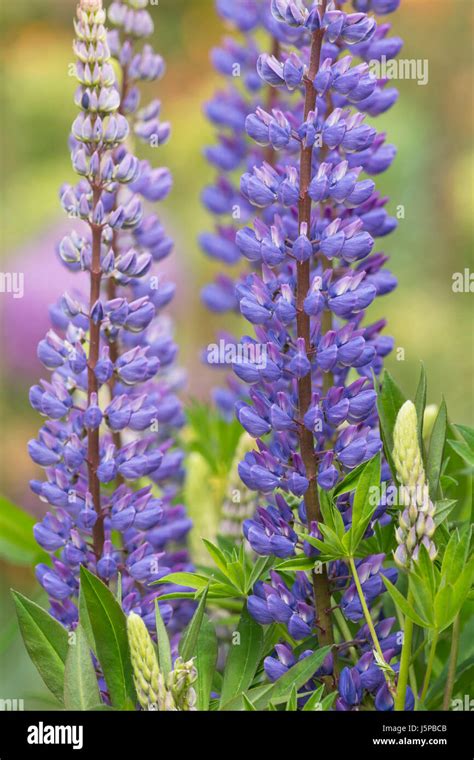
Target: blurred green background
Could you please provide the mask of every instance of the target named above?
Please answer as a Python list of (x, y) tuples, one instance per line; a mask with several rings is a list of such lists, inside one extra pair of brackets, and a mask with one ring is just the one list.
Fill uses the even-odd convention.
[[(429, 402), (437, 402), (444, 393), (453, 422), (473, 423), (473, 342), (472, 293), (452, 293), (452, 274), (473, 266), (473, 177), (474, 173), (472, 73), (472, 0), (402, 0), (402, 7), (392, 18), (395, 33), (405, 39), (402, 58), (428, 60), (430, 81), (424, 87), (411, 80), (397, 82), (400, 92), (399, 104), (375, 122), (398, 147), (398, 157), (390, 171), (379, 179), (379, 188), (390, 197), (389, 210), (394, 214), (403, 205), (405, 216), (396, 232), (377, 246), (391, 255), (391, 268), (399, 280), (399, 289), (372, 308), (371, 318), (386, 316), (397, 347), (404, 348), (404, 360), (389, 359), (388, 366), (408, 393), (413, 390), (422, 360), (429, 377)], [(73, 59), (71, 48), (74, 0), (2, 0), (0, 42), (2, 196), (0, 206), (2, 236), (1, 272), (25, 272), (25, 297), (19, 301), (0, 293), (1, 428), (0, 491), (13, 501), (34, 513), (42, 509), (26, 486), (35, 471), (26, 454), (26, 441), (36, 433), (41, 421), (28, 405), (28, 388), (42, 373), (34, 348), (48, 327), (47, 307), (72, 281), (57, 263), (53, 247), (68, 228), (58, 203), (58, 189), (63, 181), (73, 181), (66, 141), (75, 112), (72, 100), (74, 81), (67, 73)], [(199, 291), (212, 274), (213, 266), (199, 251), (195, 237), (212, 223), (200, 206), (199, 193), (214, 174), (202, 157), (202, 148), (213, 140), (213, 131), (203, 118), (202, 105), (219, 83), (209, 64), (209, 49), (219, 41), (224, 27), (214, 13), (213, 0), (161, 0), (152, 10), (156, 27), (154, 44), (167, 60), (167, 76), (148, 93), (163, 100), (163, 118), (172, 121), (172, 140), (149, 158), (171, 168), (174, 178), (174, 191), (160, 213), (176, 243), (176, 252), (165, 271), (179, 285), (173, 309), (182, 362), (189, 372), (189, 395), (207, 398), (215, 378), (200, 365), (200, 352), (223, 322), (212, 318), (200, 304)], [(27, 709), (45, 705), (43, 687), (17, 636), (7, 589), (13, 585), (31, 596), (38, 594), (30, 568), (0, 564), (0, 605), (2, 624), (0, 631), (0, 697), (25, 697)]]

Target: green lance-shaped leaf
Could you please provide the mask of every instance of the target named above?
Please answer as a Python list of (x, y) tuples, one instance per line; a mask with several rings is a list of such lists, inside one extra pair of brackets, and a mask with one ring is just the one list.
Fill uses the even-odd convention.
[(334, 496), (339, 496), (345, 493), (353, 491), (356, 487), (360, 477), (366, 466), (366, 462), (363, 462), (348, 473), (339, 484), (335, 487), (334, 492)]
[(208, 591), (206, 587), (202, 595), (197, 609), (193, 617), (182, 635), (179, 647), (180, 654), (185, 662), (190, 660), (196, 655), (196, 651), (199, 633), (204, 617)]
[(455, 583), (460, 576), (462, 572), (467, 560), (471, 536), (469, 529), (464, 529), (460, 534), (456, 529), (451, 536), (444, 553), (441, 568), (441, 576), (448, 583)]
[(242, 696), (243, 699), (244, 711), (257, 711), (257, 709), (246, 695), (245, 692)]
[(462, 436), (468, 445), (470, 450), (474, 452), (474, 428), (467, 426), (458, 424), (454, 426), (459, 432)]
[(379, 492), (380, 486), (381, 468), (380, 455), (377, 455), (367, 463), (359, 479), (354, 497), (352, 512), (352, 523), (348, 538), (348, 549), (351, 556), (355, 556), (357, 548), (367, 528), (371, 518), (377, 507), (379, 498), (371, 498), (374, 488)]
[(161, 578), (157, 581), (153, 581), (153, 585), (174, 584), (199, 590), (205, 589), (209, 582), (209, 578), (203, 575), (197, 573), (185, 572), (178, 572), (174, 573), (171, 573)]
[[(377, 405), (379, 415), (381, 434), (384, 445), (385, 454), (393, 475), (396, 475), (395, 469), (392, 457), (393, 445), (393, 432), (397, 415), (406, 398), (388, 371), (384, 371), (382, 386), (378, 392)], [(378, 381), (375, 379), (375, 388), (378, 389)]]
[(221, 705), (225, 705), (234, 695), (246, 691), (251, 685), (263, 653), (264, 636), (262, 627), (251, 616), (245, 608), (241, 616), (237, 630), (229, 652), (223, 678), (221, 697)]
[(474, 581), (474, 554), (467, 562), (459, 576), (454, 582), (448, 583), (443, 579), (441, 585), (434, 602), (434, 609), (436, 625), (440, 631), (450, 626), (463, 607), (465, 603)]
[(196, 682), (197, 704), (198, 711), (207, 711), (209, 708), (210, 697), (215, 674), (218, 654), (218, 643), (215, 629), (213, 624), (205, 614), (198, 637), (196, 655), (197, 683)]
[(449, 444), (452, 449), (456, 452), (470, 468), (474, 468), (474, 450), (463, 442), (458, 441), (454, 440), (448, 440)]
[(96, 709), (101, 702), (96, 673), (93, 665), (89, 643), (86, 634), (80, 624), (70, 637), (69, 651), (66, 659), (64, 683), (64, 703), (67, 710), (75, 710), (86, 711)]
[(62, 625), (38, 605), (17, 592), (12, 591), (21, 632), (27, 651), (46, 685), (59, 701), (63, 702), (64, 677), (65, 665), (69, 650), (68, 641), (68, 633)]
[(418, 441), (420, 449), (423, 453), (423, 438), (424, 416), (427, 394), (427, 382), (426, 373), (423, 363), (421, 367), (420, 377), (415, 396), (414, 403), (416, 411), (418, 424)]
[(126, 709), (135, 703), (136, 699), (126, 626), (126, 618), (120, 606), (112, 593), (103, 582), (82, 566), (81, 571), (81, 587), (95, 643), (95, 652), (101, 665), (107, 685), (112, 705), (120, 709)]
[(430, 629), (432, 627), (429, 621), (420, 616), (414, 608), (401, 593), (385, 576), (381, 575), (384, 584), (395, 605), (399, 608), (404, 615), (410, 618), (413, 622), (421, 627)]
[(303, 707), (303, 711), (312, 711), (321, 710), (320, 706), (324, 691), (324, 685), (322, 685), (317, 689), (315, 690), (306, 702)]
[(158, 599), (155, 599), (155, 616), (157, 636), (157, 646), (159, 667), (162, 672), (165, 679), (165, 681), (172, 669), (172, 658), (169, 637), (160, 612)]
[(288, 711), (297, 711), (298, 704), (297, 703), (297, 691), (295, 686), (293, 685), (291, 692), (286, 704), (285, 710)]
[(447, 420), (447, 410), (444, 398), (438, 412), (430, 439), (429, 450), (427, 458), (427, 469), (426, 474), (429, 485), (430, 499), (435, 500), (438, 494), (439, 482), (443, 459), (443, 454), (446, 440)]

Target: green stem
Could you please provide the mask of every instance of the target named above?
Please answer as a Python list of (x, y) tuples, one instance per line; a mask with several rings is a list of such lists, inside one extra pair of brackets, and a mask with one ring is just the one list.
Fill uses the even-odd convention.
[(439, 633), (436, 629), (433, 634), (433, 637), (428, 659), (427, 667), (423, 684), (422, 691), (420, 695), (420, 702), (424, 703), (428, 689), (432, 672), (436, 651), (438, 641)]
[[(353, 637), (345, 619), (340, 609), (336, 607), (333, 611), (334, 617), (338, 627), (345, 641), (351, 641)], [(358, 660), (357, 652), (354, 646), (349, 646), (348, 649), (352, 660), (355, 664)]]
[[(405, 711), (406, 693), (411, 659), (413, 632), (413, 621), (407, 616), (405, 616), (404, 623), (404, 633), (402, 650), (400, 664), (400, 668), (394, 706), (395, 711)], [(411, 606), (413, 602), (411, 591), (409, 592), (407, 602)]]
[[(367, 625), (371, 634), (374, 646), (381, 662), (390, 667), (386, 662), (377, 635), (365, 597), (354, 560), (351, 556), (349, 562), (356, 586), (361, 603), (362, 608)], [(393, 686), (392, 681), (387, 671), (383, 669), (384, 676), (390, 691), (393, 692)]]
[[(416, 661), (418, 656), (425, 646), (423, 641), (412, 654), (409, 667), (409, 681), (415, 700), (415, 710), (417, 709), (418, 695), (418, 690), (416, 674), (414, 664)], [(400, 629), (403, 630), (405, 625), (404, 621), (404, 617), (399, 609), (396, 607), (396, 613)], [(413, 650), (414, 641), (412, 643), (412, 648)]]
[(450, 655), (449, 660), (448, 673), (444, 695), (443, 702), (443, 710), (447, 712), (450, 708), (454, 686), (459, 647), (460, 629), (460, 616), (458, 615), (453, 622)]

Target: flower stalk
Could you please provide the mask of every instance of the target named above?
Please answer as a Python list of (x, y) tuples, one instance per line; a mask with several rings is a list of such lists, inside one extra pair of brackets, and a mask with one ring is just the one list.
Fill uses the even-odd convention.
[[(412, 620), (407, 616), (404, 617), (404, 629), (403, 642), (397, 686), (394, 707), (395, 711), (405, 711), (406, 694), (411, 663), (413, 632), (414, 625)], [(412, 604), (413, 600), (411, 595), (408, 596), (408, 604)]]
[[(305, 494), (305, 500), (309, 529), (314, 521), (318, 523), (322, 520), (318, 497), (316, 476), (317, 472), (313, 433), (301, 423), (299, 430), (300, 449), (308, 481), (308, 488)], [(318, 628), (317, 634), (322, 646), (335, 644), (331, 618), (331, 595), (326, 566), (321, 573), (312, 572), (312, 577)], [(303, 339), (307, 355), (311, 355), (312, 351), (310, 328), (310, 316), (305, 312), (304, 303), (310, 288), (310, 260), (297, 262), (296, 318), (298, 339)], [(300, 231), (311, 227), (311, 198), (308, 191), (312, 176), (312, 165), (313, 147), (304, 145), (301, 150), (300, 159), (300, 196), (298, 204), (298, 222)], [(304, 120), (308, 118), (309, 113), (314, 110), (316, 103), (316, 91), (312, 83), (319, 69), (324, 29), (318, 29), (312, 34), (310, 64), (305, 85)], [(311, 372), (298, 379), (298, 401), (299, 415), (301, 422), (310, 407), (313, 393)], [(327, 0), (323, 0), (322, 13), (326, 10)]]
[(370, 632), (377, 657), (377, 663), (382, 671), (390, 692), (394, 694), (395, 692), (393, 679), (394, 671), (386, 661), (372, 619), (365, 597), (362, 587), (357, 569), (353, 558), (351, 557), (349, 562), (359, 596), (366, 622)]

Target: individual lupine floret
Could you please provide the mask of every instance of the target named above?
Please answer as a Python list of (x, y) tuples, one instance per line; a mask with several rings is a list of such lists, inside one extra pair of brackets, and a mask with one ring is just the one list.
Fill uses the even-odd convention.
[[(305, 650), (296, 657), (289, 643), (286, 642), (275, 645), (275, 655), (266, 657), (264, 661), (264, 666), (265, 672), (270, 681), (275, 681), (284, 675), (292, 666), (314, 653), (311, 649)], [(309, 693), (316, 688), (316, 684), (315, 679), (330, 675), (333, 670), (333, 656), (331, 652), (325, 659), (322, 666), (316, 671), (313, 677), (303, 686), (301, 691)], [(301, 706), (307, 701), (307, 696), (298, 700)]]
[(403, 569), (409, 569), (412, 561), (417, 559), (421, 545), (425, 546), (431, 559), (434, 560), (438, 552), (432, 538), (436, 528), (434, 520), (435, 508), (429, 496), (429, 488), (426, 478), (421, 450), (419, 445), (417, 427), (417, 415), (415, 406), (410, 400), (403, 404), (398, 413), (393, 433), (394, 439), (393, 457), (400, 486), (402, 509), (399, 516), (399, 525), (396, 531), (398, 546), (394, 555), (396, 563)]
[[(357, 570), (366, 602), (370, 608), (386, 590), (383, 582), (382, 577), (388, 578), (390, 582), (396, 583), (398, 574), (395, 568), (384, 569), (382, 565), (385, 558), (384, 554), (372, 555), (365, 559), (356, 562)], [(352, 581), (341, 597), (341, 609), (345, 617), (353, 622), (362, 620), (364, 616), (359, 596), (354, 582)]]

